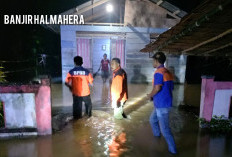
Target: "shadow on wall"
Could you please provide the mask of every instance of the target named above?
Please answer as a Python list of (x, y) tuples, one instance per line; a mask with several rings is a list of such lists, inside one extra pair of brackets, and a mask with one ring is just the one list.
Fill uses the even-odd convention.
[(144, 35), (144, 34), (138, 31), (130, 24), (127, 25), (129, 29), (130, 28), (134, 33), (136, 33), (137, 36), (145, 42), (148, 43), (151, 41), (145, 36)]
[(148, 84), (147, 77), (143, 74), (141, 72), (141, 65), (134, 65), (133, 69), (134, 67), (133, 73), (134, 73), (131, 79), (131, 83), (134, 84)]
[(174, 78), (174, 83), (180, 83), (180, 81), (175, 72), (175, 68), (173, 66), (169, 66), (171, 67), (168, 67), (168, 70), (173, 74)]

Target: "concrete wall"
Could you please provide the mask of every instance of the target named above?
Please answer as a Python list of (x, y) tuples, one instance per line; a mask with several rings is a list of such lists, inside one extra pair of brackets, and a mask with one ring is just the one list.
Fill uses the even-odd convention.
[(152, 77), (154, 70), (154, 69), (152, 66), (152, 59), (150, 58), (148, 53), (143, 53), (139, 52), (141, 48), (146, 47), (144, 46), (150, 42), (150, 34), (148, 33), (144, 33), (132, 32), (126, 34), (126, 69), (128, 76), (128, 81), (132, 83), (143, 83), (150, 82), (152, 81)]
[(50, 83), (49, 79), (42, 79), (41, 84), (29, 85), (10, 85), (0, 86), (0, 99), (4, 104), (4, 112), (6, 124), (6, 129), (19, 128), (36, 128), (39, 135), (48, 135), (52, 133), (51, 120), (51, 92)]
[(213, 108), (213, 114), (211, 115), (219, 116), (224, 115), (227, 119), (229, 116), (229, 112), (231, 112), (230, 110), (230, 106), (232, 102), (231, 103), (232, 91), (232, 86), (231, 89), (217, 90), (215, 92), (215, 98)]
[(213, 115), (221, 116), (223, 115), (228, 118), (230, 106), (231, 102), (230, 102), (232, 95), (232, 82), (216, 82), (213, 77), (202, 77), (201, 99), (200, 108), (200, 118), (204, 118), (205, 119), (208, 121), (210, 121)]
[(33, 93), (1, 93), (0, 95), (0, 99), (3, 103), (4, 101), (4, 110), (5, 116), (4, 114), (5, 120), (5, 127), (10, 129), (15, 128), (36, 128), (37, 126), (36, 120), (35, 103), (35, 94)]

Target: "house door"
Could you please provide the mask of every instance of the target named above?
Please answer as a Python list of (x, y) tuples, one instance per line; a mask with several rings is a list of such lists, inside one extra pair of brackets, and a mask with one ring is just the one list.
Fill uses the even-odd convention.
[(103, 55), (106, 54), (107, 54), (107, 57), (110, 61), (110, 39), (108, 38), (94, 38), (93, 40), (92, 59), (93, 69), (93, 73), (97, 72), (100, 66), (102, 58), (103, 60)]

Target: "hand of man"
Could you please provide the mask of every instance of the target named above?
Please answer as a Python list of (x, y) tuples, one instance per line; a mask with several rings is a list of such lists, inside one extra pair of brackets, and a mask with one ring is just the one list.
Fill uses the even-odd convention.
[(153, 101), (153, 96), (151, 94), (147, 94), (147, 98), (148, 100)]
[(72, 93), (72, 87), (70, 83), (65, 83), (65, 84), (69, 89)]
[(92, 89), (94, 86), (93, 84), (89, 84)]
[(152, 96), (149, 94), (147, 94), (147, 99), (149, 99), (150, 100)]
[(69, 89), (72, 93), (72, 88), (73, 87), (69, 86)]
[(122, 105), (121, 102), (117, 102), (117, 106), (118, 108)]

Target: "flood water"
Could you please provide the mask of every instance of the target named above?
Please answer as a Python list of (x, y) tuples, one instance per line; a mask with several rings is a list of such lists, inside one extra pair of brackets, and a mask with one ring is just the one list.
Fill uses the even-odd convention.
[[(72, 121), (61, 131), (55, 132), (52, 136), (48, 136), (29, 138), (5, 139), (0, 141), (0, 157), (87, 157), (102, 157), (106, 156), (115, 157), (164, 157), (173, 156), (168, 151), (166, 143), (163, 137), (159, 138), (153, 136), (149, 122), (149, 116), (153, 109), (153, 104), (146, 100), (146, 95), (150, 89), (150, 85), (142, 84), (129, 84), (129, 99), (125, 107), (125, 111), (129, 118), (121, 120), (115, 120), (112, 116), (112, 110), (110, 109), (109, 94), (109, 84), (102, 85), (101, 78), (96, 80), (92, 89), (93, 115), (91, 118), (84, 117), (82, 120)], [(183, 157), (232, 157), (232, 136), (228, 135), (211, 135), (201, 133), (198, 127), (198, 121), (194, 115), (183, 111), (179, 111), (177, 107), (183, 99), (183, 85), (176, 85), (174, 92), (174, 106), (171, 111), (170, 119), (172, 131), (176, 142), (178, 153), (176, 156)], [(52, 84), (52, 103), (54, 113), (70, 112), (72, 101), (71, 95), (66, 87), (59, 84)]]

